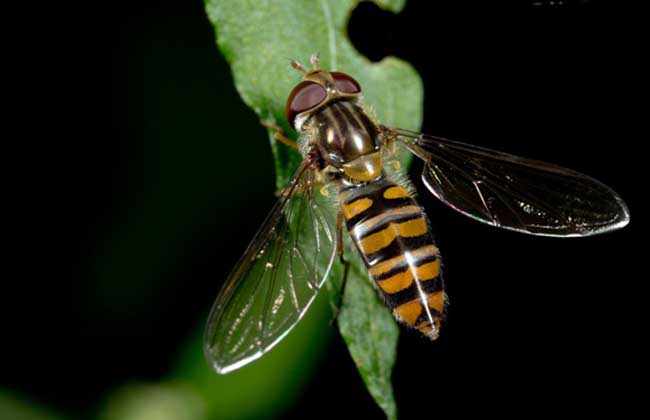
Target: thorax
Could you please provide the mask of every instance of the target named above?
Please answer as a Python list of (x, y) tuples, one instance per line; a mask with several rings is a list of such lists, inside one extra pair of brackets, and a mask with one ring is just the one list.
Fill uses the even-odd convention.
[(354, 100), (347, 100), (343, 99), (329, 103), (321, 108), (310, 117), (305, 126), (309, 133), (311, 140), (316, 146), (325, 163), (337, 169), (344, 176), (354, 182), (366, 182), (376, 179), (382, 174), (381, 147), (381, 137), (377, 126)]

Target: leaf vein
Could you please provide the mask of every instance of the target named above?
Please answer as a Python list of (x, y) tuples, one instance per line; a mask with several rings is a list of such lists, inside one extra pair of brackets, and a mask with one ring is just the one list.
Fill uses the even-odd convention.
[(328, 31), (329, 51), (330, 59), (330, 63), (332, 70), (337, 70), (337, 60), (336, 62), (337, 51), (335, 35), (335, 30), (334, 23), (332, 19), (330, 8), (327, 0), (321, 0), (321, 6), (324, 13)]

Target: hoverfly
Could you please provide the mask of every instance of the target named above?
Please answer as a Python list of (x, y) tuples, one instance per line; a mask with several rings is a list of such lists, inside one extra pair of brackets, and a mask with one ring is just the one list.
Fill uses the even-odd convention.
[[(314, 54), (309, 72), (294, 61), (293, 66), (303, 73), (303, 79), (289, 95), (286, 106), (286, 118), (301, 136), (297, 146), (277, 131), (276, 139), (299, 148), (304, 160), (228, 278), (211, 311), (205, 335), (205, 355), (214, 369), (222, 375), (239, 368), (262, 356), (278, 343), (301, 319), (323, 285), (337, 256), (346, 264), (343, 253), (344, 225), (385, 303), (398, 320), (432, 339), (437, 339), (446, 303), (439, 254), (433, 240), (427, 219), (406, 181), (398, 181), (385, 163), (402, 146), (425, 162), (422, 181), (435, 197), (466, 216), (494, 226), (534, 235), (564, 237), (593, 235), (621, 228), (629, 222), (629, 212), (621, 198), (607, 186), (583, 174), (548, 163), (522, 158), (472, 145), (381, 125), (363, 110), (360, 84), (347, 74), (321, 70)], [(335, 194), (327, 194), (323, 188), (334, 188)], [(336, 199), (336, 211), (327, 210)]]

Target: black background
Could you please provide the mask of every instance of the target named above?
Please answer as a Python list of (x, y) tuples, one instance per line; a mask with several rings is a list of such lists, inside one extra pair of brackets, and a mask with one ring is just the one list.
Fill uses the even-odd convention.
[[(396, 16), (364, 3), (352, 15), (348, 32), (355, 47), (374, 61), (392, 54), (412, 63), (425, 81), (424, 132), (549, 161), (582, 171), (610, 185), (627, 201), (633, 223), (621, 232), (590, 238), (564, 240), (524, 236), (483, 226), (451, 211), (420, 190), (444, 258), (451, 308), (441, 338), (433, 344), (405, 331), (401, 336), (393, 381), (401, 418), (431, 417), (474, 410), (486, 414), (616, 413), (620, 416), (635, 409), (643, 394), (638, 382), (648, 372), (641, 345), (645, 334), (645, 244), (641, 229), (647, 174), (642, 144), (646, 141), (647, 102), (642, 57), (646, 49), (640, 12), (604, 1), (548, 3), (547, 2), (409, 1), (404, 12)], [(273, 202), (272, 158), (256, 116), (239, 100), (200, 1), (113, 2), (105, 29), (91, 28), (88, 39), (77, 38), (79, 66), (67, 74), (75, 104), (54, 111), (66, 116), (76, 146), (62, 145), (43, 181), (45, 186), (41, 206), (48, 209), (44, 231), (29, 238), (15, 299), (11, 294), (4, 308), (11, 308), (3, 341), (19, 344), (7, 348), (1, 383), (80, 416), (92, 412), (100, 396), (132, 376), (154, 380), (163, 374), (178, 346), (211, 305), (216, 279), (223, 279)], [(256, 221), (224, 231), (213, 225), (193, 226), (179, 263), (146, 296), (163, 303), (132, 311), (121, 309), (124, 297), (100, 282), (91, 262), (104, 248), (103, 239), (144, 202), (148, 192), (143, 187), (150, 150), (141, 139), (154, 133), (172, 139), (198, 135), (204, 141), (220, 141), (220, 157), (193, 156), (204, 165), (225, 165), (234, 176), (222, 180), (218, 192), (232, 192), (232, 202), (224, 200), (222, 218)], [(321, 368), (287, 418), (332, 417), (346, 413), (383, 418), (362, 384), (341, 340), (336, 337)], [(188, 178), (199, 194), (210, 193), (209, 184), (200, 170)], [(113, 302), (117, 316), (102, 316), (102, 308), (87, 308), (101, 297)], [(261, 147), (253, 152), (238, 138), (259, 136)], [(151, 112), (169, 115), (177, 111), (180, 122), (158, 121)], [(414, 181), (421, 166), (416, 163), (411, 171)], [(85, 66), (98, 55), (99, 65)], [(234, 162), (228, 156), (248, 156)]]

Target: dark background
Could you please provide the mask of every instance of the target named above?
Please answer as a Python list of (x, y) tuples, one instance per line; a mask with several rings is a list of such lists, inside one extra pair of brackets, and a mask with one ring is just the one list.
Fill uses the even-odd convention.
[[(611, 186), (626, 200), (632, 215), (632, 224), (620, 232), (591, 238), (563, 240), (525, 236), (480, 225), (442, 206), (418, 186), (444, 257), (451, 307), (440, 340), (431, 343), (403, 330), (393, 380), (401, 419), (477, 410), (486, 414), (615, 413), (621, 416), (636, 409), (647, 367), (641, 344), (646, 333), (644, 284), (647, 280), (641, 233), (646, 176), (641, 144), (646, 141), (647, 102), (643, 56), (647, 49), (640, 12), (605, 1), (542, 2), (410, 1), (402, 14), (394, 15), (362, 3), (350, 18), (349, 35), (355, 46), (373, 61), (392, 54), (412, 63), (425, 81), (424, 132), (557, 163), (584, 172)], [(205, 317), (216, 291), (273, 203), (273, 165), (264, 130), (234, 90), (227, 65), (218, 50), (201, 1), (150, 1), (112, 2), (99, 36), (78, 39), (80, 62), (99, 56), (100, 65), (71, 71), (76, 104), (56, 110), (69, 121), (75, 146), (64, 143), (44, 179), (43, 207), (50, 209), (42, 235), (32, 237), (17, 281), (18, 295), (5, 294), (5, 308), (17, 308), (6, 319), (3, 342), (19, 344), (6, 347), (1, 385), (80, 418), (95, 412), (99, 399), (131, 377), (154, 380), (163, 375), (193, 327)], [(367, 393), (341, 339), (335, 334), (321, 366), (286, 418), (331, 417), (352, 413), (375, 419), (383, 416)], [(259, 147), (251, 149), (249, 138), (259, 138)], [(411, 171), (414, 181), (421, 166), (416, 163)]]

